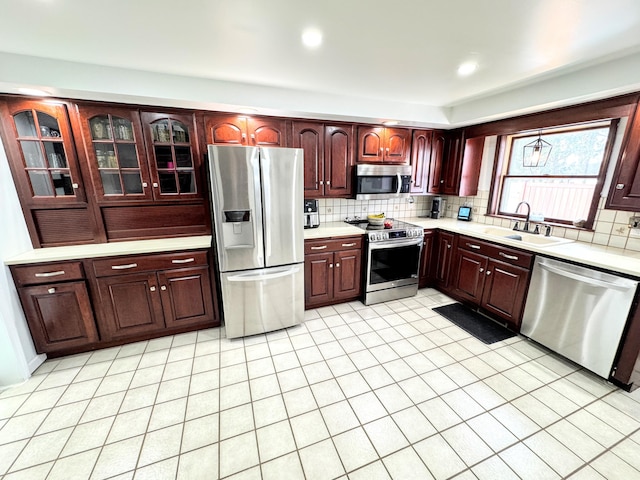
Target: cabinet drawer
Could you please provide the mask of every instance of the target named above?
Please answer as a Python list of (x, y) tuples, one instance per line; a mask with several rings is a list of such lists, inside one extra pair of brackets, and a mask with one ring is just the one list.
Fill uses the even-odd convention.
[(470, 251), (493, 258), (500, 261), (529, 269), (531, 268), (531, 263), (533, 258), (533, 254), (516, 249), (511, 248), (476, 239), (468, 236), (461, 235), (459, 238), (458, 248)]
[(85, 278), (83, 267), (81, 262), (62, 262), (60, 263), (53, 263), (12, 267), (12, 272), (16, 286), (37, 285), (55, 282), (59, 282), (75, 280), (81, 280)]
[(305, 254), (332, 252), (350, 249), (361, 249), (363, 240), (362, 237), (345, 237), (340, 239), (310, 240), (305, 241)]
[(162, 270), (194, 266), (199, 265), (207, 265), (207, 251), (191, 251), (178, 253), (151, 255), (118, 257), (108, 258), (93, 261), (93, 266), (96, 277), (101, 277), (127, 274), (148, 271)]

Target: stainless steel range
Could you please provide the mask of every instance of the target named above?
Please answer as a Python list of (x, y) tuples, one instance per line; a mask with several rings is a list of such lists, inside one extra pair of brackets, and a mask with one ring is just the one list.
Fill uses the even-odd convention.
[(423, 228), (406, 222), (394, 220), (392, 228), (376, 227), (370, 226), (366, 220), (356, 218), (354, 219), (347, 218), (345, 222), (355, 225), (367, 231), (366, 269), (364, 303), (368, 305), (416, 295), (418, 290), (420, 257), (423, 243)]

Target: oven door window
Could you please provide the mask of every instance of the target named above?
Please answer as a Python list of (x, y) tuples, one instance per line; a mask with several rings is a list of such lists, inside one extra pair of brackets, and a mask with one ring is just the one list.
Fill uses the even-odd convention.
[(394, 175), (395, 176), (361, 176), (357, 178), (358, 185), (357, 186), (357, 194), (385, 194), (396, 193), (398, 189), (398, 177)]
[(411, 246), (393, 247), (371, 250), (371, 267), (369, 273), (369, 284), (374, 285), (401, 280), (413, 278), (417, 279), (420, 253), (420, 245), (413, 245)]

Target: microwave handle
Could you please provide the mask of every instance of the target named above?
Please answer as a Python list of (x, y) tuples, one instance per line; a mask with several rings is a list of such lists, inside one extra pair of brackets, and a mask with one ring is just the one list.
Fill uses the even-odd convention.
[(396, 194), (400, 194), (401, 193), (402, 185), (402, 178), (400, 174), (396, 174), (397, 178), (397, 189)]

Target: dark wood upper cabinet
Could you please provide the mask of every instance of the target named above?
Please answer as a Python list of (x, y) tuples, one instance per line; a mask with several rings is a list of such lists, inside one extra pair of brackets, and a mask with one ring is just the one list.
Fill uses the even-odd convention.
[(205, 132), (207, 144), (222, 144), (252, 146), (267, 146), (284, 147), (289, 146), (287, 120), (274, 117), (257, 117), (224, 113), (210, 113), (205, 115)]
[(154, 198), (167, 200), (203, 198), (202, 185), (204, 179), (200, 178), (201, 155), (193, 115), (189, 115), (143, 112), (141, 116), (153, 190)]
[(65, 105), (18, 99), (10, 99), (0, 104), (4, 128), (8, 130), (4, 136), (5, 144), (10, 153), (9, 157), (21, 196), (27, 205), (60, 205), (83, 204), (87, 201), (80, 172), (68, 116)]
[[(431, 173), (428, 192), (462, 196), (473, 196), (477, 194), (484, 143), (484, 137), (465, 138), (463, 129), (446, 132), (435, 132), (433, 141)], [(441, 169), (438, 181), (437, 169)]]
[(95, 242), (98, 228), (86, 200), (92, 193), (90, 182), (86, 183), (83, 178), (71, 128), (67, 105), (63, 102), (52, 103), (11, 97), (0, 101), (0, 131), (28, 230), (35, 248)]
[(324, 124), (316, 122), (302, 122), (294, 121), (292, 127), (292, 147), (304, 149), (304, 192), (306, 197), (324, 196)]
[(305, 196), (309, 198), (326, 197), (348, 197), (352, 195), (353, 157), (353, 125), (331, 125), (318, 122), (294, 121), (292, 125), (292, 147), (304, 149), (304, 184)]
[(427, 193), (432, 193), (434, 194), (442, 192), (442, 185), (444, 181), (442, 178), (442, 169), (447, 141), (446, 133), (442, 131), (434, 131), (432, 139), (431, 156), (429, 168), (429, 172), (427, 186)]
[(606, 208), (628, 211), (640, 211), (640, 107), (637, 107), (633, 116), (629, 116), (629, 123), (627, 131), (616, 167), (607, 199)]
[(352, 195), (353, 191), (354, 144), (354, 129), (353, 125), (333, 125), (325, 124), (325, 130), (324, 151), (325, 165), (324, 169), (325, 173), (325, 196), (330, 197), (348, 197)]
[(429, 176), (431, 156), (431, 147), (433, 132), (429, 130), (413, 130), (411, 157), (412, 176), (410, 192), (414, 194), (423, 194), (428, 192)]
[(153, 200), (153, 195), (149, 167), (145, 150), (142, 128), (138, 111), (134, 109), (118, 108), (99, 105), (79, 105), (78, 110), (80, 119), (85, 152), (95, 192), (98, 202), (119, 202), (135, 200)]
[(411, 143), (411, 130), (407, 129), (364, 126), (358, 126), (358, 144), (357, 163), (385, 163), (408, 164), (410, 159)]

